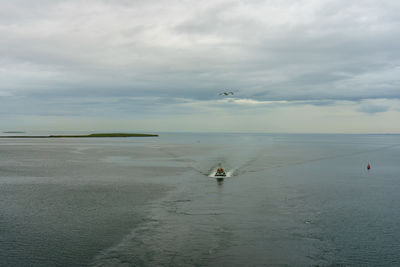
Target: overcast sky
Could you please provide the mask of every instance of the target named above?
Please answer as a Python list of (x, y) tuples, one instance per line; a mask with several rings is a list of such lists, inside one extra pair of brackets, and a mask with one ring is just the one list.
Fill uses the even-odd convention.
[[(253, 0), (239, 1), (217, 0), (210, 1), (174, 0), (159, 1), (115, 0), (69, 0), (0, 0), (0, 130), (55, 130), (112, 131), (125, 130), (142, 132), (177, 131), (284, 132), (391, 133), (400, 133), (400, 0)], [(226, 90), (235, 92), (233, 96), (223, 97), (218, 94)]]

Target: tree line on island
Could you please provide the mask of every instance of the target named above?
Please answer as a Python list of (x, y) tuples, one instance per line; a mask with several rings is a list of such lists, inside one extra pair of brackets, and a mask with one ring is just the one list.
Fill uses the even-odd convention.
[(76, 135), (58, 135), (38, 136), (23, 136), (25, 135), (17, 136), (0, 136), (0, 138), (89, 138), (110, 137), (158, 137), (158, 134), (151, 134), (131, 133), (92, 133), (94, 134)]

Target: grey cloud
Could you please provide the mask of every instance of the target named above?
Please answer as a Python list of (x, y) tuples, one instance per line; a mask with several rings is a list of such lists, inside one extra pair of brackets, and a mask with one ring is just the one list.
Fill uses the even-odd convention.
[[(0, 64), (0, 91), (8, 94), (26, 97), (26, 102), (37, 103), (38, 99), (60, 103), (69, 102), (59, 108), (81, 110), (95, 113), (101, 106), (87, 104), (94, 98), (107, 99), (108, 112), (149, 112), (146, 105), (125, 98), (141, 98), (143, 103), (154, 103), (172, 114), (176, 99), (186, 99), (194, 102), (215, 99), (220, 91), (229, 88), (237, 91), (237, 97), (265, 100), (311, 101), (314, 105), (327, 105), (337, 100), (359, 101), (363, 99), (386, 98), (400, 98), (399, 79), (400, 53), (398, 49), (400, 41), (399, 17), (400, 5), (393, 1), (271, 1), (252, 1), (248, 2), (230, 1), (203, 2), (193, 1), (169, 1), (161, 3), (157, 1), (18, 1), (0, 1)], [(74, 100), (70, 103), (69, 98), (81, 98), (82, 102)], [(32, 105), (28, 112), (33, 112), (36, 108)], [(43, 107), (39, 112), (47, 113)], [(374, 110), (372, 106), (364, 110)], [(114, 103), (115, 98), (122, 99)]]
[(390, 107), (382, 105), (369, 104), (371, 105), (363, 104), (365, 105), (361, 105), (361, 107), (357, 110), (360, 112), (371, 114), (374, 114), (388, 111), (390, 108)]

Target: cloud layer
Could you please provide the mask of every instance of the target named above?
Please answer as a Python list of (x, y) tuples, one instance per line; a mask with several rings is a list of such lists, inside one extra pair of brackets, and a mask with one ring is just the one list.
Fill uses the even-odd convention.
[[(400, 53), (398, 49), (400, 41), (400, 2), (387, 0), (349, 1), (336, 0), (234, 1), (223, 0), (213, 1), (123, 1), (86, 1), (22, 0), (10, 1), (0, 0), (0, 115), (4, 123), (17, 128), (15, 118), (26, 116), (46, 117), (50, 116), (92, 118), (97, 115), (137, 120), (153, 116), (183, 122), (202, 114), (251, 112), (260, 119), (269, 117), (264, 113), (284, 108), (297, 108), (299, 112), (306, 106), (335, 108), (340, 110), (343, 102), (351, 101), (355, 113), (366, 116), (398, 111), (400, 64)], [(220, 101), (217, 94), (226, 89), (236, 91), (233, 99)], [(346, 132), (347, 127), (336, 130)], [(294, 109), (293, 120), (297, 117)]]

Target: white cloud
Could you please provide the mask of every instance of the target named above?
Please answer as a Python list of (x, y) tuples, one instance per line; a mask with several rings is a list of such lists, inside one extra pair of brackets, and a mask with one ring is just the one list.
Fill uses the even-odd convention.
[(252, 99), (243, 99), (237, 98), (239, 99), (233, 98), (227, 98), (225, 99), (220, 100), (217, 102), (226, 103), (232, 103), (242, 105), (248, 105), (252, 106), (261, 105), (280, 104), (286, 104), (290, 102), (285, 100), (269, 101), (263, 101)]

